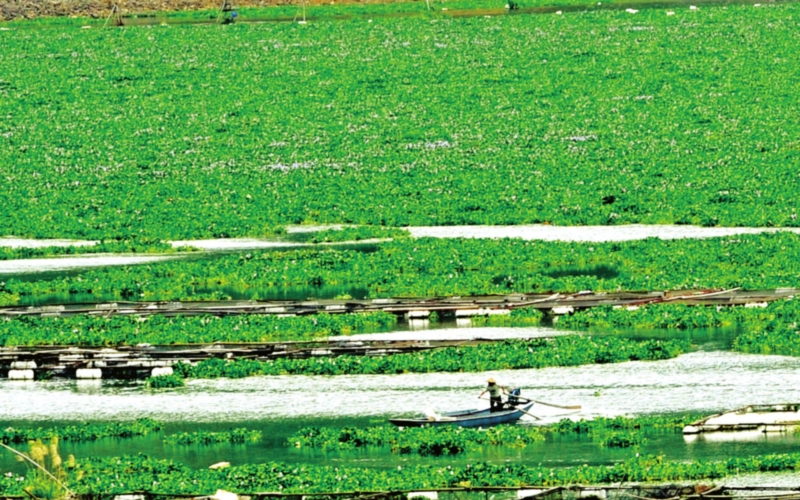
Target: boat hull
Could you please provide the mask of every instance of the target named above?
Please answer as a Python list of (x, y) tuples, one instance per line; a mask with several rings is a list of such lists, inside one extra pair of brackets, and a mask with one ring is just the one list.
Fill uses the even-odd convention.
[(800, 404), (780, 404), (776, 405), (753, 405), (710, 416), (692, 423), (684, 427), (683, 434), (697, 434), (709, 432), (757, 430), (764, 433), (786, 432), (800, 425)]
[(388, 420), (392, 424), (403, 427), (438, 426), (483, 427), (487, 427), (502, 424), (509, 424), (514, 423), (533, 407), (534, 403), (529, 403), (513, 409), (505, 410), (492, 413), (489, 409), (483, 410), (467, 410), (455, 412), (443, 413), (440, 419), (423, 418), (407, 419), (397, 418)]

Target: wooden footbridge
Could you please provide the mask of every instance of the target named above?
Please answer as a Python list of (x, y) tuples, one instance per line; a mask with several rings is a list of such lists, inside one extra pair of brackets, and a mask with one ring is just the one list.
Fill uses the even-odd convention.
[(246, 359), (266, 361), (282, 358), (300, 359), (329, 357), (342, 355), (363, 356), (381, 356), (422, 351), (446, 347), (471, 346), (486, 343), (501, 342), (505, 339), (476, 339), (472, 340), (365, 341), (351, 340), (328, 340), (297, 342), (187, 344), (164, 346), (141, 345), (112, 348), (94, 348), (67, 346), (45, 346), (0, 348), (0, 376), (21, 380), (29, 380), (56, 377), (84, 379), (99, 379), (103, 378), (126, 379), (145, 378), (152, 375), (171, 374), (173, 365), (180, 362), (191, 364), (213, 358), (229, 360), (236, 359)]
[[(765, 306), (770, 301), (793, 298), (800, 290), (786, 289), (759, 291), (733, 290), (678, 292), (637, 292), (534, 295), (525, 294), (494, 296), (357, 300), (179, 302), (129, 302), (0, 308), (0, 318), (10, 319), (28, 316), (52, 317), (80, 315), (112, 316), (117, 315), (145, 316), (158, 314), (166, 316), (264, 314), (284, 316), (305, 315), (324, 313), (337, 314), (382, 311), (404, 316), (409, 322), (424, 321), (434, 312), (445, 318), (469, 321), (469, 317), (511, 314), (514, 309), (535, 308), (557, 315), (599, 306), (635, 308), (658, 303), (675, 303), (718, 306), (728, 305)], [(500, 341), (496, 339), (448, 340), (370, 340), (337, 339), (301, 342), (241, 343), (222, 343), (157, 346), (143, 345), (108, 348), (64, 346), (45, 346), (0, 348), (0, 377), (27, 380), (56, 376), (83, 379), (118, 378), (137, 378), (172, 373), (172, 366), (179, 362), (194, 363), (207, 359), (249, 359), (267, 361), (282, 358), (304, 358), (346, 355), (381, 356), (447, 347), (466, 346)]]
[(165, 316), (258, 314), (281, 315), (337, 314), (382, 311), (404, 316), (408, 319), (425, 318), (435, 311), (441, 316), (464, 317), (509, 314), (512, 309), (534, 308), (557, 315), (599, 306), (634, 307), (658, 303), (677, 303), (693, 305), (730, 305), (765, 304), (770, 301), (791, 298), (800, 293), (800, 289), (788, 289), (745, 291), (737, 288), (726, 290), (705, 290), (638, 292), (591, 292), (540, 294), (517, 294), (459, 297), (353, 299), (341, 299), (294, 301), (217, 301), (123, 302), (12, 307), (0, 307), (0, 317), (96, 315), (102, 316), (123, 315), (147, 316), (156, 314)]

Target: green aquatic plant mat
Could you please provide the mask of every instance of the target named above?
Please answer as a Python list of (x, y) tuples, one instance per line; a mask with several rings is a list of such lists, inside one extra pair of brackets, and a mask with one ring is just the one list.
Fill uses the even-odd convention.
[[(570, 484), (609, 484), (623, 482), (654, 482), (711, 480), (746, 473), (793, 471), (800, 467), (800, 453), (785, 453), (738, 457), (717, 461), (694, 460), (688, 461), (669, 461), (657, 456), (635, 456), (614, 464), (556, 468), (510, 464), (475, 463), (464, 466), (426, 465), (401, 465), (395, 468), (381, 469), (360, 467), (328, 466), (276, 463), (243, 465), (217, 470), (202, 469), (196, 470), (176, 461), (152, 458), (142, 455), (78, 460), (76, 466), (68, 470), (68, 484), (75, 492), (114, 494), (142, 491), (175, 494), (209, 495), (220, 489), (241, 493), (272, 491), (301, 494), (306, 493), (368, 491), (403, 491), (455, 487), (509, 486), (552, 486)], [(25, 481), (2, 479), (3, 495), (21, 494)]]
[(225, 443), (236, 444), (257, 443), (261, 441), (263, 436), (262, 432), (257, 430), (251, 430), (244, 428), (237, 428), (230, 431), (218, 431), (214, 432), (208, 431), (184, 432), (165, 436), (164, 443), (172, 445), (209, 445)]
[(12, 29), (0, 31), (0, 117), (0, 156), (4, 193), (0, 227), (9, 234), (40, 237), (112, 238), (139, 235), (162, 239), (261, 236), (277, 224), (352, 223), (378, 226), (547, 223), (563, 225), (659, 223), (740, 226), (797, 226), (798, 148), (797, 94), (800, 85), (795, 69), (797, 3), (687, 7), (626, 12), (622, 10), (461, 18), (395, 17), (328, 22), (95, 29)]
[(29, 316), (12, 319), (0, 319), (0, 346), (70, 345), (75, 346), (131, 346), (139, 344), (161, 345), (224, 342), (266, 342), (290, 340), (297, 341), (309, 340), (364, 331), (379, 331), (387, 329), (397, 322), (397, 317), (392, 313), (377, 312), (373, 313), (338, 314), (334, 315), (324, 314), (294, 317), (280, 317), (276, 315), (235, 315), (219, 317), (207, 315), (170, 317), (155, 315), (147, 317), (129, 316), (113, 316), (109, 317), (87, 316), (41, 317)]
[(0, 305), (54, 294), (65, 295), (97, 296), (99, 300), (197, 299), (224, 296), (231, 291), (254, 298), (261, 292), (300, 288), (306, 294), (329, 287), (365, 289), (369, 297), (411, 296), (419, 297), (519, 293), (572, 293), (584, 290), (602, 291), (720, 289), (738, 287), (755, 290), (797, 286), (800, 269), (800, 260), (791, 257), (800, 252), (800, 236), (788, 232), (704, 239), (648, 240), (604, 243), (580, 243), (525, 241), (518, 239), (483, 240), (469, 239), (446, 240), (430, 238), (386, 242), (365, 250), (328, 248), (281, 251), (252, 251), (199, 260), (173, 260), (140, 266), (87, 269), (78, 274), (32, 281), (9, 278), (0, 283)]
[(92, 441), (103, 438), (127, 438), (139, 436), (143, 436), (161, 431), (163, 425), (159, 422), (148, 418), (141, 418), (131, 422), (119, 422), (103, 424), (86, 423), (79, 425), (72, 425), (47, 428), (32, 428), (18, 429), (11, 427), (0, 429), (0, 442), (7, 444), (19, 444), (38, 439), (45, 440), (56, 437), (66, 441), (75, 442)]
[(466, 347), (447, 347), (413, 353), (406, 353), (381, 356), (344, 356), (300, 359), (282, 358), (267, 361), (207, 359), (193, 365), (178, 363), (173, 366), (176, 373), (186, 377), (199, 378), (215, 378), (220, 377), (239, 378), (257, 375), (340, 375), (450, 372), (477, 372), (493, 370), (539, 368), (558, 366), (574, 366), (586, 364), (598, 364), (640, 360), (645, 361), (671, 359), (687, 352), (690, 347), (687, 341), (679, 340), (653, 340), (637, 341), (618, 337), (599, 338), (577, 335), (533, 340), (508, 340)]

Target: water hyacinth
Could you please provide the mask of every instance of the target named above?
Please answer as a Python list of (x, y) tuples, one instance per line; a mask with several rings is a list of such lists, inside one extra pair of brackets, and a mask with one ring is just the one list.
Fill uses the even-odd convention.
[(319, 289), (323, 286), (363, 288), (369, 297), (475, 295), (484, 294), (577, 292), (583, 290), (604, 291), (742, 288), (752, 290), (793, 287), (800, 272), (800, 261), (789, 256), (800, 252), (800, 236), (786, 233), (745, 235), (706, 239), (648, 240), (602, 243), (546, 242), (505, 239), (492, 240), (423, 238), (382, 243), (367, 251), (351, 249), (308, 249), (284, 251), (257, 251), (216, 257), (212, 260), (194, 261), (190, 260), (162, 262), (150, 265), (86, 270), (75, 276), (36, 281), (7, 280), (0, 287), (0, 303), (12, 303), (24, 298), (53, 294), (97, 296), (101, 298), (192, 299), (215, 296), (232, 289), (245, 296), (257, 296), (259, 291), (291, 287)]
[(638, 341), (616, 337), (597, 339), (587, 336), (576, 335), (556, 337), (552, 339), (508, 340), (468, 347), (454, 347), (440, 348), (417, 353), (409, 353), (364, 357), (347, 355), (315, 359), (301, 359), (281, 358), (269, 361), (208, 359), (193, 365), (178, 362), (174, 367), (176, 375), (197, 378), (215, 378), (220, 377), (239, 378), (257, 375), (283, 375), (288, 374), (321, 375), (455, 372), (476, 372), (493, 370), (539, 368), (554, 366), (575, 366), (584, 364), (613, 363), (636, 360), (660, 360), (673, 358), (688, 351), (690, 345), (684, 340), (652, 340)]
[(138, 436), (143, 436), (160, 431), (162, 427), (161, 423), (148, 418), (141, 418), (131, 422), (121, 422), (102, 424), (85, 423), (81, 425), (73, 425), (48, 428), (36, 428), (18, 429), (9, 427), (0, 431), (0, 442), (4, 444), (19, 444), (34, 440), (47, 441), (59, 438), (71, 442), (79, 442), (94, 441), (101, 438), (114, 437), (124, 438)]
[[(692, 50), (698, 26), (675, 25), (665, 16), (653, 16), (654, 30), (645, 34), (620, 29), (620, 12), (595, 11), (569, 17), (570, 29), (564, 33), (553, 25), (563, 16), (502, 16), (453, 19), (383, 18), (378, 22), (323, 22), (298, 32), (297, 24), (241, 25), (234, 28), (130, 29), (111, 52), (101, 30), (68, 30), (69, 48), (49, 30), (2, 31), (0, 96), (4, 121), (0, 134), (0, 159), (7, 181), (4, 228), (10, 234), (111, 239), (139, 234), (158, 239), (258, 236), (277, 224), (358, 223), (377, 226), (548, 223), (555, 224), (690, 223), (708, 225), (797, 226), (784, 193), (797, 153), (781, 134), (797, 135), (791, 108), (785, 105), (785, 83), (793, 78), (792, 64), (773, 64), (795, 53), (795, 4), (766, 9), (739, 5), (691, 10), (713, 52)], [(648, 82), (676, 81), (692, 71), (719, 94), (719, 98), (700, 97), (698, 92), (647, 85), (658, 91), (644, 114), (639, 102), (609, 101), (610, 96), (630, 95)], [(553, 133), (590, 130), (603, 138), (571, 149), (549, 138), (551, 116), (565, 117)], [(252, 46), (243, 65), (274, 68), (273, 76), (254, 76), (229, 60), (228, 46)], [(372, 97), (385, 92), (392, 99), (402, 94), (406, 107), (376, 118)], [(106, 104), (110, 100), (149, 95), (121, 116)], [(283, 90), (289, 82), (298, 88), (315, 88), (300, 107)], [(523, 47), (528, 54), (546, 54), (550, 63), (531, 65), (518, 55)], [(309, 72), (299, 72), (290, 54), (300, 46)], [(447, 141), (451, 147), (406, 149), (405, 144), (434, 144)], [(87, 126), (71, 128), (67, 146), (61, 141), (77, 115)], [(442, 52), (435, 40), (472, 50)], [(224, 80), (226, 99), (219, 99), (220, 88), (201, 83)], [(738, 126), (724, 116), (745, 117), (752, 127)], [(172, 86), (178, 80), (193, 92), (177, 95)], [(638, 162), (635, 176), (627, 154), (633, 150)], [(105, 193), (137, 193), (120, 201)], [(760, 78), (757, 88), (747, 85), (750, 74)], [(581, 113), (574, 113), (577, 95), (583, 96)], [(687, 150), (697, 168), (686, 171)], [(688, 134), (673, 128), (688, 119)], [(741, 33), (747, 44), (729, 38), (731, 32)], [(498, 108), (500, 101), (514, 104), (514, 111)], [(515, 132), (507, 133), (508, 119), (514, 119)], [(498, 67), (509, 71), (498, 79)], [(192, 56), (181, 48), (196, 47)], [(760, 108), (749, 105), (758, 96)], [(561, 73), (569, 65), (571, 78)]]
[(153, 316), (149, 317), (123, 316), (22, 317), (11, 320), (0, 320), (0, 346), (62, 345), (103, 346), (135, 345), (145, 343), (156, 345), (221, 342), (267, 342), (281, 340), (308, 340), (335, 335), (343, 335), (365, 330), (379, 331), (395, 324), (398, 318), (393, 314), (377, 312), (375, 313), (330, 315), (325, 314), (296, 317), (283, 317), (264, 315), (242, 315), (221, 317), (208, 315), (178, 317)]
[[(800, 453), (770, 454), (732, 458), (716, 461), (699, 460), (685, 461), (670, 461), (658, 456), (631, 453), (627, 459), (613, 464), (556, 468), (510, 464), (473, 463), (465, 466), (410, 465), (384, 470), (375, 468), (287, 464), (278, 462), (242, 465), (217, 470), (193, 469), (176, 461), (152, 458), (144, 455), (133, 456), (93, 458), (78, 460), (68, 483), (77, 493), (101, 491), (106, 494), (119, 494), (138, 491), (199, 496), (212, 494), (219, 489), (245, 494), (268, 491), (280, 491), (286, 493), (310, 493), (366, 491), (402, 491), (469, 486), (473, 487), (492, 486), (520, 487), (525, 486), (550, 486), (570, 484), (610, 484), (622, 482), (661, 482), (710, 480), (742, 473), (792, 471), (800, 467)], [(0, 476), (4, 494), (21, 494), (28, 481), (18, 481)]]

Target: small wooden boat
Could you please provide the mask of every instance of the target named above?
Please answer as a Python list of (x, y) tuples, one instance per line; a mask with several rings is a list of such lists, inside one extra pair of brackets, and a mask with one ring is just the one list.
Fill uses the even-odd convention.
[(756, 430), (763, 432), (785, 432), (796, 426), (800, 426), (800, 404), (776, 404), (772, 405), (752, 405), (709, 416), (685, 426), (683, 430), (683, 434), (696, 434), (708, 432)]
[(532, 408), (535, 403), (531, 402), (523, 405), (515, 406), (500, 411), (492, 412), (488, 409), (480, 410), (474, 409), (443, 413), (440, 415), (423, 418), (416, 418), (408, 419), (398, 418), (390, 419), (389, 422), (395, 425), (405, 427), (418, 427), (426, 425), (434, 426), (449, 425), (453, 425), (463, 427), (486, 427), (501, 424), (507, 424), (514, 423), (522, 417), (522, 415)]

